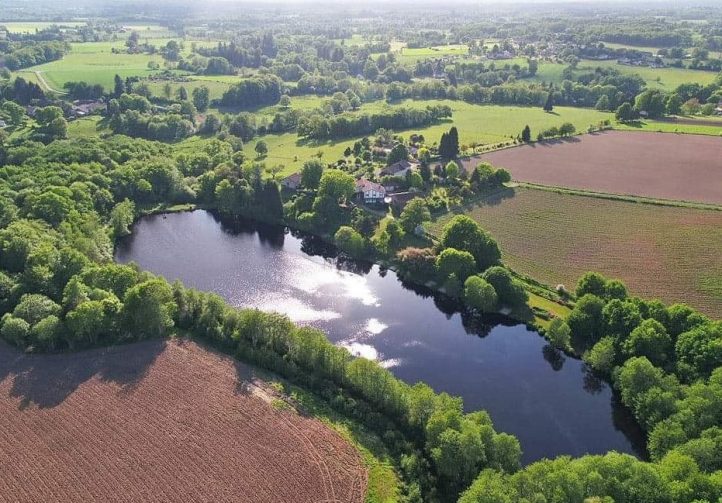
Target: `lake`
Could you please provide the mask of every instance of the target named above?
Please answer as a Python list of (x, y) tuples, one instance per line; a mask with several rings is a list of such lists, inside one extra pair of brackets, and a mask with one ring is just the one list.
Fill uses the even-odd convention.
[(426, 290), (404, 284), (391, 272), (374, 265), (338, 258), (334, 248), (315, 237), (290, 232), (282, 227), (248, 223), (226, 225), (209, 211), (197, 211), (144, 217), (133, 226), (133, 234), (119, 241), (114, 257), (120, 263), (136, 262), (143, 268), (172, 280), (179, 279), (187, 286), (221, 295), (232, 305), (282, 312), (298, 323), (312, 325), (324, 330), (333, 342), (349, 349), (353, 354), (374, 359), (407, 383), (426, 382), (436, 390), (463, 397), (466, 411), (485, 409), (491, 415), (496, 429), (516, 435), (521, 442), (524, 463), (561, 454), (580, 455), (614, 450), (644, 456), (644, 435), (607, 384), (590, 373), (584, 363), (553, 350), (539, 334), (523, 325), (497, 316), (482, 320), (460, 313), (457, 304)]

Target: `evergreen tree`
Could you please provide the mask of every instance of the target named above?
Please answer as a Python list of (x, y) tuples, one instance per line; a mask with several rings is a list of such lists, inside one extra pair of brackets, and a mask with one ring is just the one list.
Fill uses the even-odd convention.
[(459, 138), (457, 129), (454, 125), (449, 132), (449, 145), (451, 157), (458, 157), (460, 152), (459, 145)]
[(521, 134), (521, 138), (523, 142), (528, 143), (531, 141), (531, 133), (529, 125), (526, 125)]
[(447, 133), (442, 133), (442, 135), (439, 144), (438, 151), (440, 158), (450, 158), (449, 151), (449, 138)]
[(125, 87), (124, 83), (122, 79), (119, 75), (116, 74), (114, 78), (114, 97), (120, 97), (125, 91)]
[(543, 108), (545, 112), (551, 112), (553, 109), (553, 93), (549, 92), (545, 103)]

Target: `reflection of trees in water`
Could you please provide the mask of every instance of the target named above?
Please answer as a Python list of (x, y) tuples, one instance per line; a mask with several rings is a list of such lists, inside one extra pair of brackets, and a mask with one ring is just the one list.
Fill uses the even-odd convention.
[(543, 358), (550, 364), (551, 368), (555, 371), (560, 371), (563, 367), (566, 358), (562, 352), (547, 343), (542, 349)]
[(355, 260), (342, 254), (336, 259), (336, 267), (340, 270), (360, 275), (367, 275), (371, 270), (373, 266), (373, 262)]
[(600, 377), (596, 375), (593, 371), (588, 365), (584, 364), (582, 367), (583, 377), (583, 389), (590, 394), (594, 394), (593, 395), (601, 393), (605, 388), (605, 383)]
[(622, 403), (619, 395), (616, 391), (612, 393), (611, 406), (613, 424), (616, 430), (621, 431), (630, 442), (634, 453), (643, 460), (649, 460), (649, 453), (646, 446), (646, 434), (642, 428), (634, 418), (631, 411)]
[(285, 241), (285, 228), (282, 226), (264, 223), (241, 217), (231, 218), (225, 217), (216, 212), (210, 212), (216, 222), (220, 224), (222, 231), (233, 236), (243, 235), (257, 235), (261, 243), (269, 246), (275, 249), (282, 249)]

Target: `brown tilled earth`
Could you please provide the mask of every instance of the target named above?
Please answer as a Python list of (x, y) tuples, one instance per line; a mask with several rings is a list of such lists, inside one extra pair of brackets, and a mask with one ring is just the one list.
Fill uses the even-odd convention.
[(484, 154), (481, 159), (508, 170), (517, 181), (610, 193), (714, 204), (722, 204), (722, 137), (666, 133), (610, 131), (562, 140), (539, 143)]
[(98, 501), (109, 502), (177, 501), (182, 502), (363, 502), (367, 474), (355, 449), (320, 421), (272, 407), (270, 394), (248, 382), (255, 382), (251, 368), (190, 342), (154, 340), (130, 345), (66, 355), (24, 355), (0, 342), (0, 502)]

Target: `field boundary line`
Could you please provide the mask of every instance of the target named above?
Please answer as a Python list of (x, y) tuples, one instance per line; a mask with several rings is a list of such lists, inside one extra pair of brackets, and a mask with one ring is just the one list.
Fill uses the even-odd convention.
[(43, 75), (42, 76), (43, 71), (33, 71), (38, 80), (41, 84), (47, 91), (58, 94), (63, 95), (67, 94), (67, 92), (63, 91), (56, 90), (51, 87), (45, 79)]
[(535, 190), (542, 190), (580, 196), (634, 203), (695, 209), (701, 210), (722, 211), (722, 205), (670, 199), (655, 198), (633, 195), (602, 192), (549, 185), (518, 181), (514, 181), (517, 187)]

